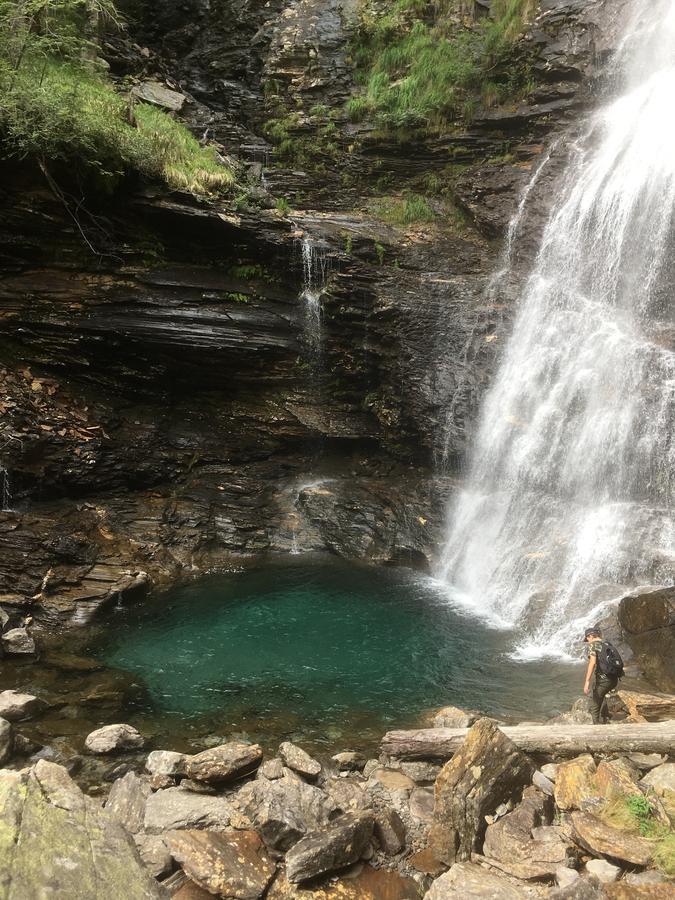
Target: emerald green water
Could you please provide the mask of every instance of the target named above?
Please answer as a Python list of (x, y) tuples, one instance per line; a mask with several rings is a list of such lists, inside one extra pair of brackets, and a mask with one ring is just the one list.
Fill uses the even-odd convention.
[(514, 635), (489, 630), (453, 609), (433, 581), (403, 569), (375, 569), (324, 558), (308, 561), (303, 557), (231, 575), (209, 578), (157, 596), (144, 604), (115, 611), (104, 630), (106, 639), (93, 650), (108, 666), (130, 672), (146, 686), (147, 701), (134, 712), (163, 722), (162, 729), (212, 730), (222, 735), (242, 732), (258, 740), (289, 735), (327, 743), (348, 739), (351, 744), (377, 739), (386, 728), (415, 723), (426, 710), (449, 704), (478, 708), (497, 717), (545, 717), (567, 708), (579, 692), (579, 669), (563, 664), (514, 662), (507, 657)]

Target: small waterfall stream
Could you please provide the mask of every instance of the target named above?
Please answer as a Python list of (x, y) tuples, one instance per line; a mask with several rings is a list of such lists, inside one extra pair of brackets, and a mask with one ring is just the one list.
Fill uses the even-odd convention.
[(675, 0), (642, 1), (635, 10), (615, 62), (621, 95), (594, 115), (585, 134), (574, 146), (533, 267), (523, 289), (514, 326), (493, 385), (485, 400), (471, 457), (467, 484), (453, 508), (439, 574), (451, 587), (453, 598), (496, 626), (519, 628), (517, 654), (524, 658), (564, 653), (585, 623), (593, 621), (608, 598), (619, 596), (627, 585), (672, 582), (675, 575), (675, 411), (674, 294), (675, 124), (671, 106), (675, 92)]
[(305, 313), (305, 338), (311, 354), (315, 357), (320, 355), (322, 339), (322, 316), (321, 297), (326, 287), (329, 270), (329, 258), (324, 247), (306, 235), (301, 239), (301, 248), (303, 271), (303, 285), (301, 297), (304, 303)]

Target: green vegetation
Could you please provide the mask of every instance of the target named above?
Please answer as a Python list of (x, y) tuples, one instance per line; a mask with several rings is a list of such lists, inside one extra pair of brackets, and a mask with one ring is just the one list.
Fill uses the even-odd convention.
[(220, 161), (214, 147), (202, 147), (185, 126), (161, 110), (143, 103), (134, 104), (130, 97), (117, 92), (96, 55), (99, 22), (106, 20), (119, 25), (119, 18), (112, 4), (98, 0), (0, 0), (0, 151), (6, 156), (31, 157), (43, 162), (56, 159), (83, 165), (87, 170), (112, 181), (130, 170), (165, 181), (170, 187), (200, 195), (212, 195), (229, 189), (235, 180), (232, 171)]
[(628, 831), (636, 832), (654, 842), (653, 859), (656, 866), (669, 876), (675, 876), (675, 831), (664, 824), (656, 817), (650, 799), (643, 795), (636, 794), (626, 797), (620, 797), (605, 806), (601, 814), (604, 821), (613, 826)]
[(372, 203), (369, 208), (369, 212), (387, 224), (404, 227), (412, 224), (430, 222), (438, 218), (424, 197), (416, 194), (409, 194), (401, 197), (390, 197), (380, 198)]
[(274, 144), (277, 157), (287, 164), (301, 166), (310, 169), (317, 174), (327, 170), (327, 166), (332, 166), (339, 161), (343, 153), (338, 142), (339, 129), (335, 120), (335, 114), (323, 105), (315, 105), (310, 111), (309, 118), (305, 118), (298, 112), (285, 112), (280, 108), (277, 115), (265, 124), (264, 131), (267, 138)]
[(281, 213), (285, 216), (291, 211), (291, 207), (289, 202), (286, 198), (282, 197), (275, 200), (275, 208)]
[(383, 15), (366, 2), (353, 52), (353, 57), (364, 93), (347, 101), (347, 113), (354, 122), (372, 118), (385, 128), (438, 127), (453, 119), (472, 118), (478, 105), (490, 106), (521, 96), (529, 84), (528, 62), (512, 60), (513, 46), (538, 4), (537, 0), (494, 0), (491, 18), (474, 21), (468, 16), (464, 0), (441, 0), (433, 5), (421, 0), (394, 0)]

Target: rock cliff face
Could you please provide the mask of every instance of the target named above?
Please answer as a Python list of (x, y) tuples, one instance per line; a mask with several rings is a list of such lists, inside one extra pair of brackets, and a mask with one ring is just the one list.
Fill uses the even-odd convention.
[[(100, 602), (146, 581), (139, 572), (160, 583), (274, 550), (325, 549), (351, 557), (427, 566), (438, 546), (444, 513), (516, 294), (517, 278), (531, 256), (565, 152), (563, 141), (542, 170), (520, 221), (510, 276), (485, 290), (521, 191), (543, 160), (552, 134), (573, 130), (599, 90), (626, 3), (546, 0), (523, 45), (534, 55), (536, 82), (526, 104), (478, 113), (471, 125), (431, 138), (398, 143), (338, 117), (336, 145), (353, 150), (318, 168), (287, 167), (262, 135), (275, 103), (294, 104), (297, 133), (310, 142), (317, 134), (311, 108), (320, 103), (340, 111), (353, 83), (348, 47), (356, 10), (332, 0), (160, 3), (134, 26), (143, 54), (108, 45), (113, 72), (171, 79), (188, 97), (183, 113), (199, 134), (207, 132), (263, 181), (257, 190), (260, 206), (226, 210), (140, 185), (125, 185), (112, 200), (89, 192), (83, 201), (55, 196), (30, 165), (3, 164), (0, 279), (0, 465), (5, 509), (0, 514), (0, 588), (16, 603), (38, 595), (43, 613), (88, 615)], [(424, 173), (445, 173), (449, 157), (462, 162), (450, 199), (438, 199), (436, 222), (403, 229), (381, 223), (368, 205), (374, 179), (385, 176), (403, 188)], [(325, 273), (320, 342), (308, 335), (306, 259)], [(293, 209), (287, 216), (268, 208), (281, 195)], [(55, 173), (70, 193), (68, 173)]]

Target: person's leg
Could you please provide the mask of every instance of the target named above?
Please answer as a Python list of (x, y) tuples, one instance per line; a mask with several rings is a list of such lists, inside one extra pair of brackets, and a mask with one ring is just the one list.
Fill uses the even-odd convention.
[(617, 685), (617, 680), (603, 675), (596, 676), (593, 694), (593, 701), (591, 710), (594, 724), (609, 721), (609, 713), (606, 701), (606, 695)]
[(592, 694), (591, 692), (589, 706), (593, 724), (600, 724), (601, 709), (604, 699), (604, 693), (600, 694), (600, 684), (597, 675), (594, 680)]

